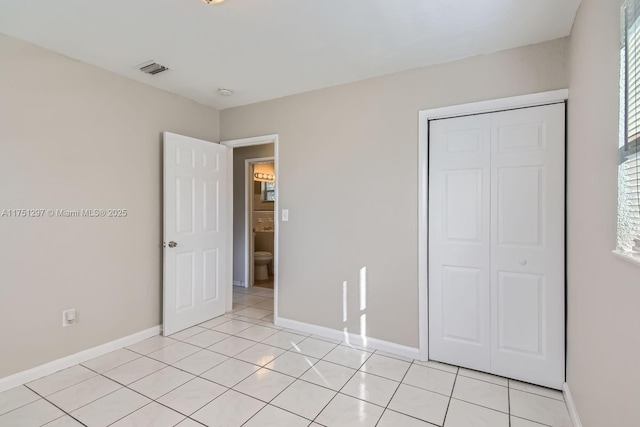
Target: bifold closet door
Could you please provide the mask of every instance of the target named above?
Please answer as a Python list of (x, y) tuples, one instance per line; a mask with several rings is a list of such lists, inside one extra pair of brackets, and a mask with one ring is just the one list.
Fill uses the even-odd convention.
[(477, 115), (433, 122), (430, 129), (429, 200), (429, 317), (430, 335), (429, 358), (487, 372), (490, 368), (490, 250), (490, 175), (491, 119), (489, 115)]
[[(564, 217), (565, 213), (564, 194), (565, 134), (564, 103), (431, 122), (429, 202), (429, 358), (559, 389), (564, 381)], [(459, 256), (475, 247), (486, 264), (471, 263), (460, 257), (442, 257), (454, 247)], [(455, 183), (460, 176), (485, 178), (473, 190), (469, 178), (464, 189)], [(484, 163), (470, 166), (463, 158), (473, 155), (484, 157)], [(466, 204), (450, 202), (465, 198)], [(470, 127), (471, 120), (479, 127), (474, 130)]]
[(491, 323), (492, 337), (491, 372), (500, 375), (554, 388), (561, 389), (565, 376), (565, 270), (565, 110), (564, 103), (540, 107), (516, 110), (492, 114), (491, 207)]

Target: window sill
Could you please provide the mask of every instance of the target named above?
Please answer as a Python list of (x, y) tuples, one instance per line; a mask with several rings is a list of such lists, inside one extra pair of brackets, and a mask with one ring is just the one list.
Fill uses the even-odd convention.
[(640, 255), (635, 254), (631, 254), (631, 253), (619, 250), (615, 250), (611, 252), (616, 256), (622, 259), (635, 264), (640, 267)]

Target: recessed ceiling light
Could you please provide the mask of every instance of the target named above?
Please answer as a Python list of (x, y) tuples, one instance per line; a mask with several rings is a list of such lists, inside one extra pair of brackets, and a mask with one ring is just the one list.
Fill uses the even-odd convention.
[(233, 95), (233, 91), (229, 89), (220, 88), (219, 90), (218, 88), (218, 93), (223, 96), (231, 96)]
[(224, 2), (226, 0), (201, 0), (204, 2), (208, 4), (219, 4)]

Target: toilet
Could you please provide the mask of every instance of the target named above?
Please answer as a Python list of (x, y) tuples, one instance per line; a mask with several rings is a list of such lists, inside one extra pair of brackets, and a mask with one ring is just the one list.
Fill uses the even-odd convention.
[(273, 256), (271, 252), (262, 251), (258, 251), (254, 253), (254, 266), (255, 264), (254, 279), (257, 280), (267, 280), (269, 276), (267, 267), (269, 263), (273, 260)]

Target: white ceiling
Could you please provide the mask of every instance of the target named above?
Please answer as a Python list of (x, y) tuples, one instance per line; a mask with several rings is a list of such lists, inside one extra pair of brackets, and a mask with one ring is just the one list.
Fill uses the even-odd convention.
[[(0, 32), (220, 109), (232, 107), (418, 67), (545, 41), (569, 35), (580, 0), (228, 0), (220, 5), (209, 5), (197, 0), (0, 0)], [(145, 75), (133, 67), (148, 60), (154, 60), (169, 67), (170, 71), (154, 76)], [(217, 88), (229, 88), (235, 92), (231, 98), (217, 94)]]

